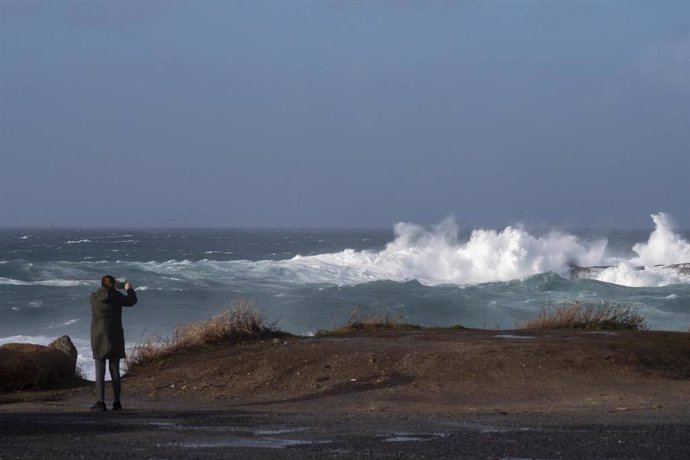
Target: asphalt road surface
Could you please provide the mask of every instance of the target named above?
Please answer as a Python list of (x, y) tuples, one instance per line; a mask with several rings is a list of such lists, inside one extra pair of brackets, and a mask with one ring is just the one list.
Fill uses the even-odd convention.
[(690, 458), (690, 414), (665, 415), (648, 412), (634, 413), (628, 412), (589, 416), (504, 414), (443, 417), (389, 415), (385, 414), (320, 415), (286, 414), (228, 411), (123, 410), (96, 413), (55, 411), (0, 413), (0, 459), (29, 458), (116, 458), (139, 459), (212, 458), (301, 458), (435, 458), (556, 459), (610, 458), (677, 459)]

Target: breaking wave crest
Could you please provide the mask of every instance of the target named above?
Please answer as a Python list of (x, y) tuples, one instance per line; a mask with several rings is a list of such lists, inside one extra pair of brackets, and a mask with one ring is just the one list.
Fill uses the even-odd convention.
[(63, 287), (88, 286), (94, 284), (92, 281), (86, 280), (55, 279), (32, 281), (26, 281), (9, 278), (0, 277), (0, 285), (29, 286)]
[(591, 277), (597, 280), (614, 284), (631, 287), (643, 287), (664, 286), (672, 284), (683, 284), (690, 283), (690, 276), (679, 272), (672, 268), (664, 267), (648, 266), (641, 270), (639, 266), (636, 266), (628, 262), (620, 262), (620, 263), (604, 270)]
[(662, 213), (651, 215), (655, 225), (655, 230), (651, 233), (647, 242), (635, 244), (632, 249), (639, 256), (630, 261), (633, 264), (644, 266), (666, 265), (686, 263), (690, 262), (690, 243), (674, 232), (672, 219), (668, 214)]
[(426, 285), (451, 284), (471, 284), (512, 280), (546, 272), (567, 273), (569, 263), (573, 261), (583, 265), (595, 265), (605, 257), (606, 241), (584, 242), (578, 240), (575, 236), (554, 231), (543, 236), (534, 236), (521, 227), (508, 227), (501, 231), (479, 229), (472, 232), (467, 242), (458, 241), (458, 228), (454, 221), (448, 219), (429, 230), (414, 224), (397, 224), (395, 228), (395, 239), (380, 252), (364, 251), (360, 252), (346, 251), (339, 253), (295, 258), (291, 261), (296, 265), (328, 273), (349, 272), (349, 278), (358, 278), (362, 281), (385, 279), (397, 281), (417, 280)]
[(655, 227), (645, 242), (630, 243), (625, 256), (609, 254), (607, 239), (587, 240), (565, 232), (553, 231), (543, 234), (532, 234), (519, 224), (501, 229), (477, 229), (461, 239), (456, 222), (449, 218), (430, 228), (408, 223), (398, 223), (394, 229), (394, 238), (380, 250), (347, 250), (280, 260), (196, 260), (136, 261), (132, 260), (28, 263), (20, 260), (9, 261), (0, 273), (0, 285), (73, 287), (84, 286), (97, 286), (102, 273), (107, 272), (129, 277), (140, 285), (152, 290), (181, 290), (231, 285), (270, 286), (279, 285), (286, 286), (312, 284), (353, 285), (385, 280), (403, 282), (415, 280), (424, 285), (466, 285), (494, 282), (505, 282), (551, 272), (569, 278), (572, 264), (582, 267), (601, 266), (585, 276), (605, 282), (626, 286), (660, 286), (690, 283), (689, 272), (657, 265), (683, 264), (690, 262), (690, 243), (674, 230), (669, 215), (661, 213), (652, 215)]
[(651, 216), (656, 228), (650, 235), (647, 242), (635, 244), (631, 250), (638, 255), (628, 260), (616, 260), (613, 266), (602, 271), (595, 276), (597, 280), (620, 285), (635, 287), (656, 286), (690, 283), (690, 276), (668, 267), (668, 265), (690, 263), (690, 243), (674, 231), (671, 217), (663, 212)]
[[(651, 216), (656, 226), (646, 243), (636, 243), (632, 249), (638, 256), (625, 260), (607, 255), (607, 240), (582, 241), (573, 235), (554, 231), (542, 236), (534, 236), (521, 227), (507, 227), (501, 231), (480, 229), (473, 231), (467, 241), (458, 241), (458, 230), (454, 221), (447, 220), (429, 230), (414, 224), (398, 224), (395, 228), (395, 239), (380, 252), (364, 251), (360, 252), (350, 251), (306, 257), (295, 257), (291, 262), (297, 267), (314, 272), (320, 272), (322, 277), (339, 279), (343, 282), (361, 282), (385, 279), (397, 281), (417, 280), (426, 285), (451, 284), (461, 285), (512, 280), (547, 272), (555, 272), (567, 278), (571, 264), (582, 266), (610, 265), (611, 267), (592, 275), (596, 280), (628, 286), (659, 286), (690, 282), (690, 277), (673, 269), (654, 266), (690, 262), (690, 244), (672, 230), (670, 217), (662, 213)], [(646, 270), (640, 270), (639, 265), (646, 266)]]

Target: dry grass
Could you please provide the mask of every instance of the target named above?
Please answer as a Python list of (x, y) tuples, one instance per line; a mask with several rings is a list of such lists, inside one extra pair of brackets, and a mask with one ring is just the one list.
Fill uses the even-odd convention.
[(519, 325), (521, 329), (576, 329), (599, 330), (648, 330), (644, 318), (635, 309), (608, 303), (597, 305), (584, 305), (578, 302), (558, 307), (552, 311), (545, 310), (535, 319), (526, 321)]
[(152, 337), (133, 348), (127, 360), (128, 367), (148, 361), (160, 359), (166, 356), (194, 348), (210, 346), (223, 342), (236, 342), (284, 336), (288, 334), (277, 329), (272, 325), (266, 325), (260, 310), (254, 307), (249, 301), (243, 299), (233, 304), (232, 308), (206, 320), (192, 322), (177, 326), (170, 338)]
[(349, 334), (357, 332), (373, 332), (383, 330), (411, 330), (420, 329), (420, 326), (404, 323), (402, 321), (402, 315), (397, 315), (392, 317), (388, 314), (384, 315), (378, 314), (364, 314), (358, 306), (351, 312), (345, 325), (330, 331), (321, 331), (317, 332), (316, 336), (328, 336)]

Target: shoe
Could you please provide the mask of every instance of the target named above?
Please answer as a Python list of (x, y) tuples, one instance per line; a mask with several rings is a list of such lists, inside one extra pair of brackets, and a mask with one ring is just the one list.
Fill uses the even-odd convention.
[(108, 409), (107, 408), (104, 402), (100, 401), (98, 401), (89, 409), (92, 411), (105, 411)]
[(113, 410), (122, 410), (122, 406), (120, 401), (114, 401), (113, 404)]

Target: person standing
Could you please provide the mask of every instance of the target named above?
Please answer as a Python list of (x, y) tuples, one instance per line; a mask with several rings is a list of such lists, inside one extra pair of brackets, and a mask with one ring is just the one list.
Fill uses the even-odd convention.
[[(113, 398), (113, 410), (122, 410), (120, 398), (121, 380), (119, 366), (120, 360), (125, 358), (125, 346), (124, 333), (122, 325), (122, 307), (131, 307), (137, 303), (137, 296), (130, 282), (118, 283), (112, 275), (105, 275), (101, 280), (101, 288), (91, 294), (90, 298), (92, 315), (91, 328), (91, 345), (96, 371), (96, 377), (95, 381), (97, 401), (90, 409), (96, 411), (103, 411), (107, 410), (105, 403), (105, 367), (107, 359), (112, 382)], [(117, 290), (122, 289), (126, 290), (126, 295)]]

